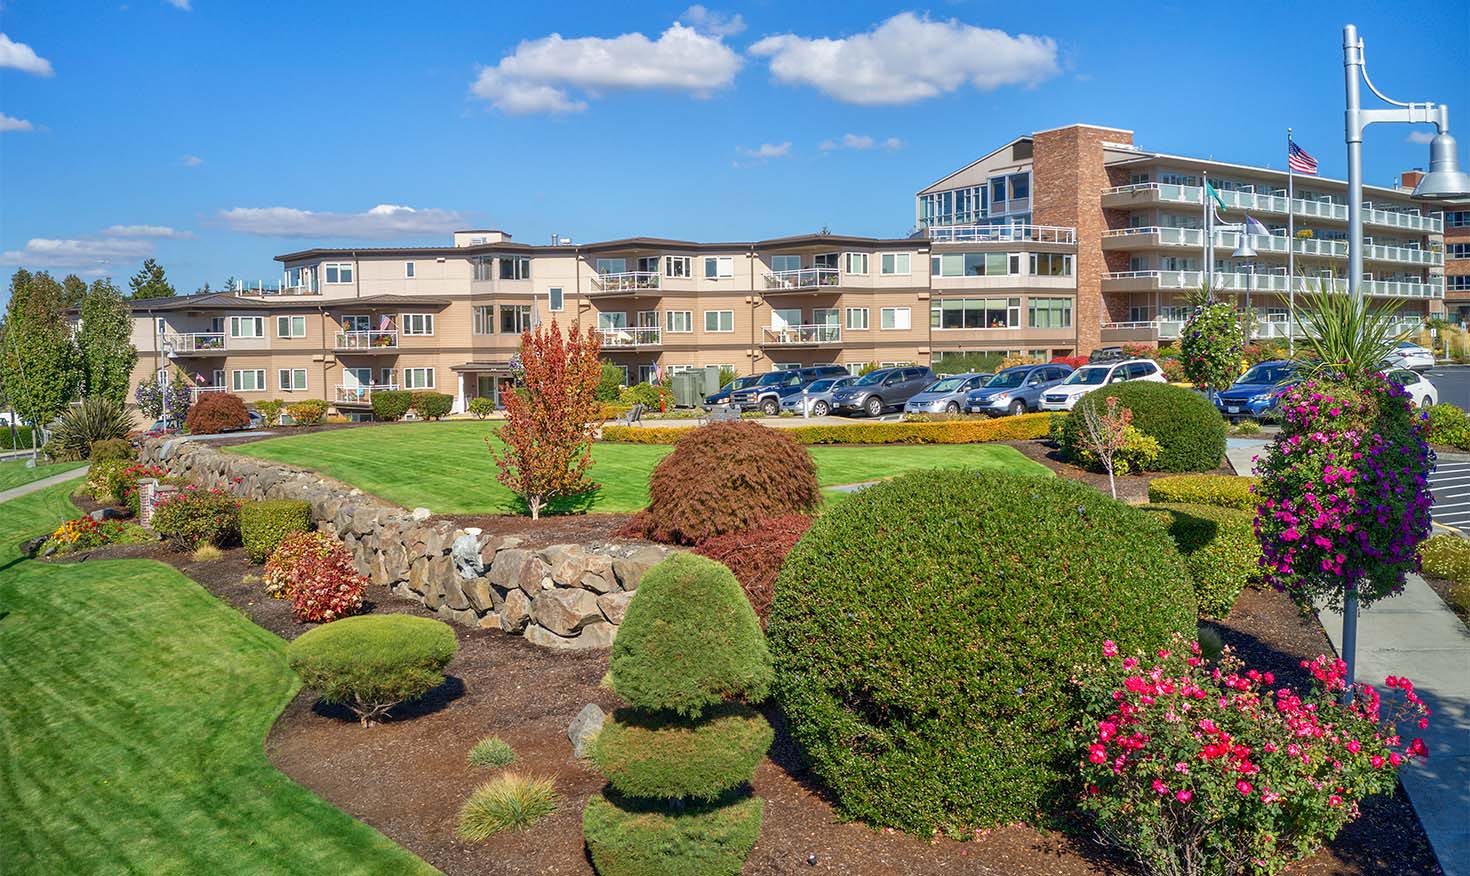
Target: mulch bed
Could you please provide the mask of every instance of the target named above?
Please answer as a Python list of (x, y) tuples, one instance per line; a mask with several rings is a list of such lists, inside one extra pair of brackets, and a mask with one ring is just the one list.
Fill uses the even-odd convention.
[[(1060, 450), (1044, 439), (1001, 442), (1015, 448), (1032, 460), (1048, 467), (1058, 476), (1085, 483), (1104, 493), (1109, 491), (1108, 476), (1104, 473), (1096, 473), (1071, 464), (1063, 458)], [(1153, 478), (1171, 476), (1171, 473), (1149, 472), (1115, 477), (1118, 499), (1133, 504), (1148, 502), (1148, 484)], [(1235, 471), (1223, 460), (1221, 466), (1211, 474), (1235, 475)]]
[(554, 544), (603, 542), (634, 543), (644, 541), (622, 534), (634, 515), (609, 513), (589, 513), (546, 516), (535, 522), (524, 516), (452, 516), (432, 518), (452, 520), (457, 527), (478, 527), (488, 536), (514, 536), (522, 539), (520, 547), (542, 547)]

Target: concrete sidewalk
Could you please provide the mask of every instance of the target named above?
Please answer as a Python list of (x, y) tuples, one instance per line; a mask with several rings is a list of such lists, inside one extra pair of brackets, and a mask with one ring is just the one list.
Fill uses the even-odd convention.
[(88, 466), (78, 468), (44, 478), (0, 493), (0, 504), (57, 484), (81, 478), (87, 474)]
[(1254, 458), (1264, 453), (1269, 446), (1269, 442), (1257, 439), (1235, 438), (1226, 439), (1226, 459), (1238, 475), (1254, 475)]

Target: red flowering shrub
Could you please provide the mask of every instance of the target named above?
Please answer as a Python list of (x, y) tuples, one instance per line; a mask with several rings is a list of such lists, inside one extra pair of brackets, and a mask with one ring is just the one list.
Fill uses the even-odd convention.
[(264, 576), (266, 593), (274, 598), (292, 598), (293, 617), (299, 622), (327, 622), (356, 613), (362, 606), (366, 580), (356, 569), (346, 548), (330, 536), (316, 532), (303, 532), (287, 537), (267, 562)]
[(1089, 356), (1056, 356), (1051, 359), (1051, 364), (1063, 364), (1075, 369), (1088, 364), (1089, 360)]
[(773, 595), (775, 580), (788, 553), (811, 525), (811, 518), (803, 515), (787, 515), (765, 521), (747, 530), (715, 536), (696, 546), (695, 552), (724, 564), (736, 577), (764, 627)]
[(168, 476), (167, 470), (157, 465), (133, 464), (116, 470), (108, 469), (111, 473), (106, 487), (115, 501), (127, 507), (134, 517), (139, 513), (138, 481), (142, 479), (162, 479)]
[(155, 505), (150, 525), (161, 536), (168, 540), (170, 547), (179, 551), (191, 551), (204, 544), (223, 546), (239, 539), (239, 502), (223, 491), (216, 489), (204, 490), (191, 484)]
[(242, 398), (230, 393), (211, 393), (203, 395), (189, 410), (186, 420), (186, 426), (189, 432), (195, 434), (215, 434), (229, 430), (243, 428), (249, 424), (249, 415)]
[(1248, 670), (1227, 648), (1216, 667), (1207, 666), (1197, 645), (1177, 637), (1174, 650), (1159, 650), (1154, 657), (1121, 656), (1112, 641), (1103, 642), (1104, 663), (1083, 673), (1080, 684), (1086, 719), (1078, 729), (1084, 809), (1092, 814), (1103, 837), (1136, 857), (1148, 874), (1232, 874), (1247, 870), (1272, 874), (1316, 850), (1359, 814), (1359, 802), (1368, 795), (1393, 792), (1399, 765), (1428, 754), (1420, 738), (1405, 743), (1395, 724), (1409, 719), (1426, 728), (1429, 712), (1406, 679), (1388, 678), (1385, 686), (1402, 694), (1394, 714), (1384, 717), (1379, 690), (1359, 684), (1351, 706), (1340, 705), (1346, 665), (1327, 656), (1301, 662), (1317, 681), (1305, 696), (1276, 684), (1272, 673)]

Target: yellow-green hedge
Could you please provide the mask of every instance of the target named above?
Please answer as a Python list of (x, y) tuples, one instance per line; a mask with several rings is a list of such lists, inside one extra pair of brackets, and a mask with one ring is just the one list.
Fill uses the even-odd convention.
[(1191, 504), (1208, 505), (1254, 512), (1256, 508), (1256, 500), (1250, 489), (1260, 480), (1255, 477), (1208, 474), (1195, 474), (1154, 478), (1149, 484), (1148, 496), (1151, 503)]
[[(962, 444), (1045, 438), (1048, 433), (1050, 415), (1037, 413), (1004, 418), (935, 422), (891, 422), (801, 426), (781, 429), (800, 445), (846, 444), (860, 445), (907, 444)], [(671, 445), (682, 435), (688, 432), (688, 428), (606, 426), (602, 431), (602, 440), (608, 442)]]

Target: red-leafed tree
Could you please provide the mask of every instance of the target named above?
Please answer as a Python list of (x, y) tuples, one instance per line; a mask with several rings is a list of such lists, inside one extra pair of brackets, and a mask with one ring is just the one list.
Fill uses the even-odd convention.
[(507, 419), (499, 434), (506, 450), (499, 453), (487, 437), (486, 442), (499, 468), (498, 480), (524, 499), (534, 521), (543, 508), (555, 498), (583, 494), (598, 487), (585, 476), (591, 461), (591, 445), (601, 421), (596, 393), (601, 376), (600, 339), (590, 327), (584, 334), (575, 322), (564, 337), (556, 321), (523, 333), (521, 341), (521, 385), (504, 397)]

